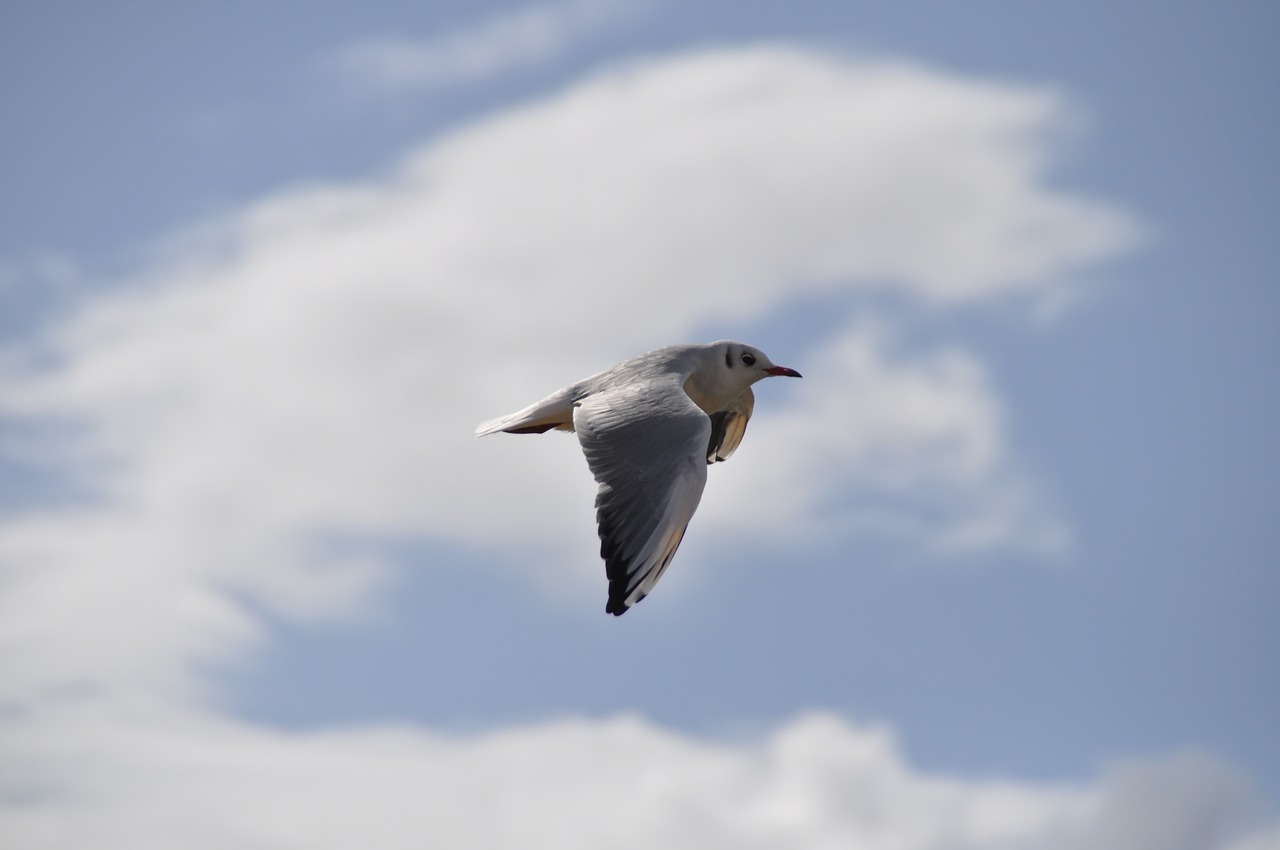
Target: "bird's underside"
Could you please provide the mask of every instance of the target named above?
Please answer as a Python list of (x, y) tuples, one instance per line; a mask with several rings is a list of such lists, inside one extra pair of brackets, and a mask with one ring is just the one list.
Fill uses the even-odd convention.
[(514, 414), (480, 423), (477, 436), (500, 432), (520, 434), (541, 433), (554, 429), (574, 431), (598, 486), (596, 501), (597, 524), (609, 587), (606, 612), (619, 616), (645, 597), (669, 567), (700, 500), (710, 464), (728, 459), (741, 443), (755, 404), (750, 384), (769, 375), (798, 375), (794, 370), (773, 366), (762, 353), (741, 344), (724, 341), (701, 346), (675, 346), (654, 351), (563, 389)]

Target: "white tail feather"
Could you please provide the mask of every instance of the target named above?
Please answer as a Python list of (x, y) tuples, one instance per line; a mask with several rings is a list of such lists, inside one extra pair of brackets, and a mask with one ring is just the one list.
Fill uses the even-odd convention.
[(572, 396), (568, 390), (562, 390), (515, 413), (481, 422), (476, 428), (475, 435), (479, 437), (502, 431), (530, 431), (556, 429), (573, 431), (573, 405)]

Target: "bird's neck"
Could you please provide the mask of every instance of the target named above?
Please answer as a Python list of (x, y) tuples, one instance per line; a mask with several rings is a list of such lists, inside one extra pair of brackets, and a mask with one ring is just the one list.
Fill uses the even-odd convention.
[(732, 384), (708, 379), (706, 375), (695, 372), (688, 377), (684, 384), (684, 391), (695, 404), (709, 415), (722, 410), (745, 389), (736, 382)]

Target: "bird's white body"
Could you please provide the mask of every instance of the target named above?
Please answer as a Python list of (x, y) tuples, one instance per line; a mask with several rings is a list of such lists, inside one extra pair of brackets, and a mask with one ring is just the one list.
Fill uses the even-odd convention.
[(729, 458), (741, 440), (755, 403), (751, 385), (770, 375), (800, 376), (794, 370), (773, 365), (762, 351), (724, 339), (715, 343), (671, 346), (646, 353), (562, 389), (515, 413), (483, 422), (476, 429), (477, 437), (497, 432), (540, 433), (553, 429), (576, 431), (591, 470), (600, 485), (596, 501), (598, 524), (610, 587), (608, 612), (619, 615), (646, 596), (668, 566), (700, 499), (708, 464)]

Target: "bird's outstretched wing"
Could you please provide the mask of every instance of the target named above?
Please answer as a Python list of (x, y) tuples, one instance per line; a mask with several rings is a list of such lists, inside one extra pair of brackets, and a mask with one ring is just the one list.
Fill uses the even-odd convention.
[(732, 455), (741, 442), (754, 407), (754, 394), (749, 386), (723, 409), (711, 415), (712, 430), (709, 441), (706, 460), (708, 464), (726, 460)]
[(645, 597), (661, 577), (675, 553), (700, 500), (707, 477), (707, 448), (712, 432), (711, 419), (689, 399), (675, 376), (612, 388), (585, 398), (574, 410), (574, 426), (590, 468), (599, 485), (596, 501), (598, 530), (609, 583), (607, 612), (618, 616)]

